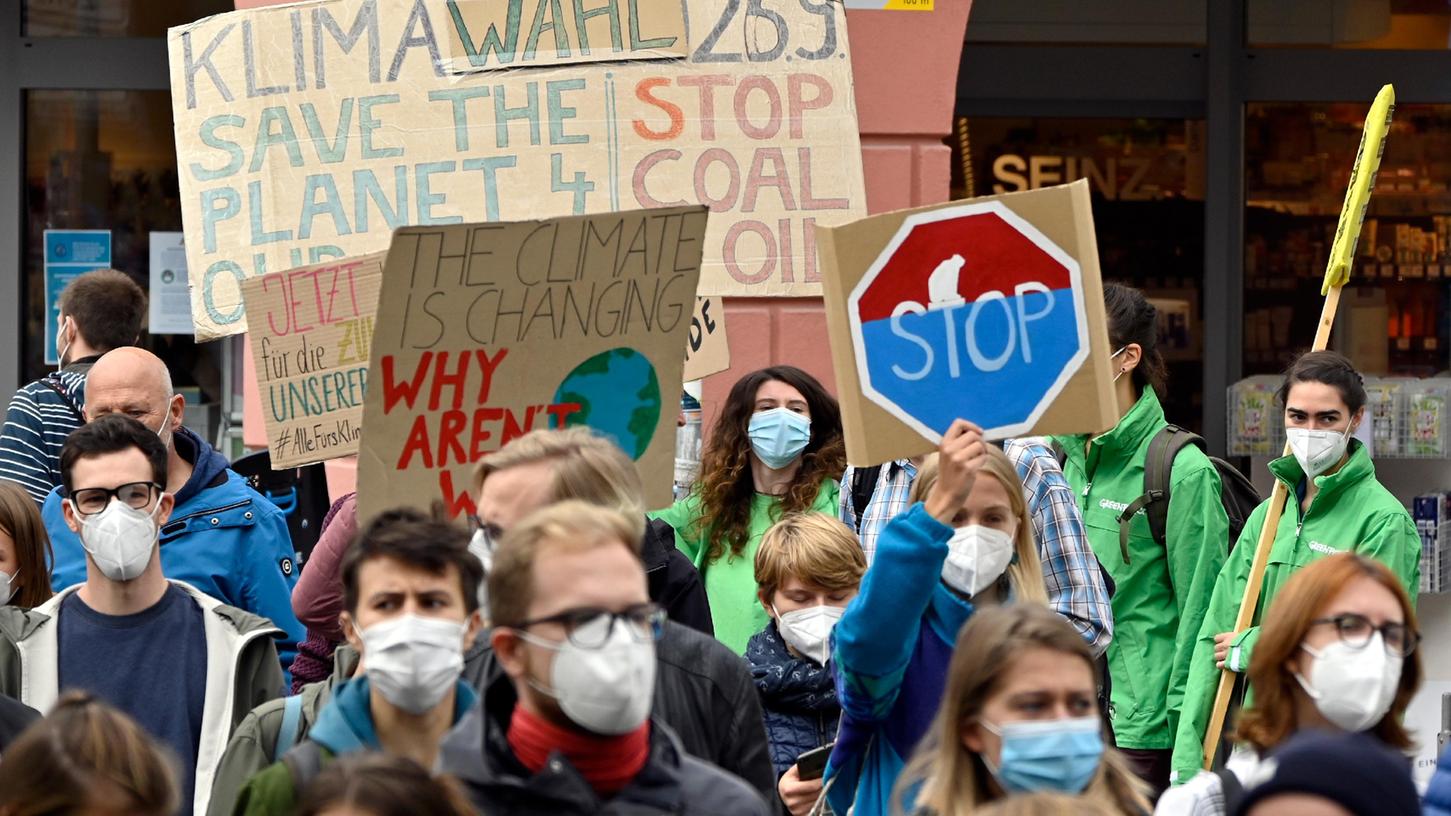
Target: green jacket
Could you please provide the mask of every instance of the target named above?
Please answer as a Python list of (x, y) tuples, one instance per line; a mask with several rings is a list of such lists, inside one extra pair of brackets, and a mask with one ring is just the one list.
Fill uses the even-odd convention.
[[(1413, 605), (1419, 592), (1421, 540), (1412, 519), (1400, 501), (1376, 480), (1373, 462), (1362, 444), (1352, 439), (1350, 460), (1333, 475), (1317, 477), (1318, 493), (1302, 516), (1296, 494), (1305, 474), (1294, 456), (1274, 460), (1269, 467), (1275, 477), (1289, 488), (1291, 499), (1279, 520), (1252, 625), (1232, 642), (1227, 664), (1234, 671), (1244, 671), (1259, 635), (1259, 622), (1281, 588), (1298, 569), (1326, 555), (1351, 551), (1382, 561), (1401, 579)], [(1269, 503), (1267, 499), (1250, 515), (1231, 558), (1224, 565), (1214, 587), (1212, 598), (1195, 646), (1173, 757), (1175, 780), (1188, 781), (1203, 765), (1202, 744), (1220, 675), (1213, 662), (1214, 635), (1233, 630)]]
[(1144, 464), (1152, 437), (1168, 424), (1153, 389), (1148, 389), (1112, 431), (1092, 439), (1084, 435), (1057, 438), (1066, 453), (1063, 473), (1078, 495), (1089, 544), (1115, 583), (1113, 596), (1114, 638), (1107, 653), (1112, 684), (1110, 715), (1117, 745), (1132, 749), (1167, 749), (1172, 747), (1193, 646), (1215, 579), (1228, 550), (1228, 520), (1221, 500), (1221, 479), (1206, 455), (1192, 445), (1179, 452), (1172, 466), (1164, 546), (1154, 541), (1144, 512), (1131, 519), (1127, 560), (1121, 550), (1118, 517), (1125, 507), (1144, 494)]
[[(274, 639), (284, 634), (267, 619), (223, 604), (183, 582), (172, 580), (172, 584), (186, 591), (203, 611), (208, 667), (200, 740), (198, 747), (194, 800), (185, 812), (206, 813), (216, 771), (231, 734), (253, 708), (278, 696), (284, 685)], [(32, 611), (0, 605), (0, 694), (11, 696), (40, 711), (47, 711), (58, 697), (59, 629), (58, 617), (64, 599), (84, 585), (74, 585)], [(121, 670), (145, 671), (145, 667), (117, 667)]]
[[(764, 494), (755, 494), (752, 504), (747, 546), (740, 556), (725, 555), (709, 565), (704, 562), (709, 546), (709, 531), (702, 529), (700, 503), (696, 494), (692, 494), (669, 507), (649, 514), (670, 524), (676, 531), (677, 548), (690, 558), (702, 575), (710, 606), (715, 637), (739, 655), (744, 655), (748, 640), (766, 627), (769, 617), (758, 600), (754, 571), (755, 555), (765, 531), (780, 518), (779, 498)], [(836, 479), (826, 479), (811, 510), (837, 518), (839, 506), (839, 485)]]

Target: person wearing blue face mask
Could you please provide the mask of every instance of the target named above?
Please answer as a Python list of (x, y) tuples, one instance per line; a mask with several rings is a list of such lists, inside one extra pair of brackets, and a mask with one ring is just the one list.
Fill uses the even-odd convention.
[(702, 454), (699, 476), (689, 495), (670, 507), (650, 514), (675, 528), (678, 549), (692, 560), (704, 579), (716, 638), (741, 655), (751, 637), (765, 628), (770, 617), (756, 599), (758, 590), (752, 564), (764, 532), (788, 513), (817, 512), (834, 515), (839, 504), (839, 479), (846, 465), (838, 402), (810, 374), (790, 366), (775, 366), (747, 374), (732, 387)]
[(1148, 813), (1146, 786), (1131, 772), (1122, 756), (1103, 742), (1104, 726), (1097, 711), (1094, 655), (1075, 630), (1046, 607), (1032, 602), (980, 610), (962, 630), (957, 640), (942, 701), (936, 717), (910, 763), (899, 777), (893, 798), (903, 813), (939, 816), (967, 816), (989, 804), (1017, 795), (1052, 792), (1079, 796), (1123, 814)]

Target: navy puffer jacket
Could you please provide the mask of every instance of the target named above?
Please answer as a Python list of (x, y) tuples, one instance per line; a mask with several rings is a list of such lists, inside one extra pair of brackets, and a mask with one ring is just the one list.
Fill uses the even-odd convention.
[(772, 762), (778, 777), (791, 768), (801, 754), (834, 741), (840, 716), (830, 662), (826, 667), (790, 654), (773, 621), (749, 641), (745, 655), (761, 700)]

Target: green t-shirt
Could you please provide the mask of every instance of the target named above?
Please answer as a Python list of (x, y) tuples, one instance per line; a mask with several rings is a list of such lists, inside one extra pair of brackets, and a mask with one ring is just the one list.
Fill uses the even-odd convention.
[[(757, 587), (754, 577), (754, 562), (757, 549), (765, 531), (779, 519), (779, 499), (775, 496), (756, 494), (752, 502), (748, 543), (741, 555), (733, 556), (727, 553), (711, 564), (703, 563), (709, 546), (706, 531), (697, 528), (701, 513), (699, 499), (693, 494), (667, 508), (649, 514), (670, 524), (676, 531), (677, 547), (700, 569), (710, 605), (715, 636), (738, 654), (744, 654), (749, 639), (765, 627), (769, 617), (757, 598)], [(825, 480), (811, 509), (836, 518), (839, 505), (839, 486), (836, 480)]]

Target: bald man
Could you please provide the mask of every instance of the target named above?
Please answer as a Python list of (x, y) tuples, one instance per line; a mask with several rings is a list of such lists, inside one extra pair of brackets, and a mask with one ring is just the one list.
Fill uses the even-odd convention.
[[(198, 435), (182, 425), (186, 399), (173, 391), (170, 375), (163, 361), (141, 348), (123, 347), (107, 352), (90, 368), (83, 407), (87, 422), (113, 413), (132, 417), (157, 434), (168, 451), (164, 491), (175, 498), (169, 521), (160, 527), (161, 561), (164, 577), (186, 583), (221, 602), (270, 619), (287, 636), (277, 644), (284, 670), (290, 665), (297, 644), (305, 632), (292, 611), (290, 597), (296, 578), (294, 553), (285, 518), (276, 506), (249, 487), (243, 478), (228, 468), (228, 461)], [(54, 549), (53, 587), (57, 592), (86, 580), (87, 553), (64, 520), (62, 487), (57, 487), (48, 496), (41, 511)]]

